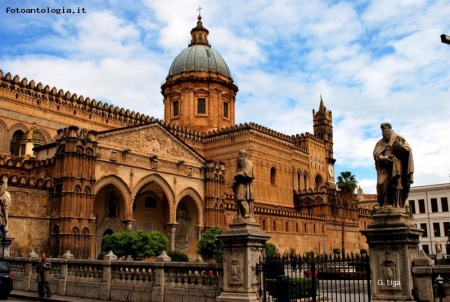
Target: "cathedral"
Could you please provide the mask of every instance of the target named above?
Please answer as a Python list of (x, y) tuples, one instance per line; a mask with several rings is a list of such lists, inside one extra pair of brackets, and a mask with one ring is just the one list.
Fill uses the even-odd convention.
[(359, 208), (357, 200), (344, 200), (335, 186), (332, 112), (326, 108), (322, 97), (318, 101), (318, 108), (312, 111), (312, 133), (307, 132), (294, 135), (286, 135), (251, 122), (236, 124), (235, 119), (238, 88), (224, 59), (211, 47), (208, 39), (209, 31), (204, 28), (200, 14), (196, 26), (192, 28), (190, 45), (175, 58), (161, 87), (164, 105), (164, 121), (145, 114), (135, 112), (31, 80), (0, 71), (0, 184), (7, 183), (11, 198), (7, 236), (12, 238), (11, 256), (27, 255), (32, 249), (58, 258), (68, 250), (78, 259), (96, 259), (100, 253), (103, 236), (125, 230), (161, 231), (169, 238), (169, 249), (182, 251), (195, 261), (198, 241), (205, 229), (215, 226), (226, 228), (236, 216), (236, 206), (231, 186), (240, 149), (246, 150), (254, 168), (255, 219), (281, 253), (294, 249), (299, 252), (331, 253), (336, 247), (352, 253), (368, 247), (359, 231), (371, 222), (371, 210)]

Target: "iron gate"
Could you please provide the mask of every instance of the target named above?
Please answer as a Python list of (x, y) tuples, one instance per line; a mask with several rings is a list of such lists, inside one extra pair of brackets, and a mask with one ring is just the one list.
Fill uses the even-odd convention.
[(264, 259), (260, 261), (259, 269), (261, 280), (260, 296), (264, 302), (284, 302), (305, 301), (366, 302), (371, 301), (370, 272), (369, 258), (367, 254), (359, 255), (355, 255), (351, 254), (345, 257), (341, 257), (337, 255), (325, 255), (317, 256), (311, 254), (301, 256), (297, 255), (273, 256), (268, 256)]

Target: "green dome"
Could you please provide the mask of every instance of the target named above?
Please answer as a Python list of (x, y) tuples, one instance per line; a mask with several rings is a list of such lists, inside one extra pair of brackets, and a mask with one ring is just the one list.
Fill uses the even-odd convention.
[(43, 134), (38, 131), (33, 127), (31, 127), (31, 129), (23, 134), (21, 138), (21, 141), (35, 141), (45, 143), (45, 138)]
[(168, 76), (172, 76), (181, 73), (185, 71), (207, 71), (216, 72), (229, 78), (231, 78), (231, 74), (230, 70), (224, 60), (220, 55), (220, 54), (210, 47), (205, 45), (192, 45), (186, 49), (181, 52), (175, 59), (172, 64), (170, 68)]

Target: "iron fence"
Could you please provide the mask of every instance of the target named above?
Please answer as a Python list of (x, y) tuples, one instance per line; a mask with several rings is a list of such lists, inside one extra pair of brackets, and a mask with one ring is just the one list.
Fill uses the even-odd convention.
[(260, 292), (261, 297), (264, 302), (276, 302), (325, 301), (366, 302), (371, 301), (370, 268), (368, 254), (358, 255), (350, 254), (344, 257), (337, 255), (323, 255), (317, 256), (313, 254), (301, 255), (268, 256), (260, 262), (261, 287)]

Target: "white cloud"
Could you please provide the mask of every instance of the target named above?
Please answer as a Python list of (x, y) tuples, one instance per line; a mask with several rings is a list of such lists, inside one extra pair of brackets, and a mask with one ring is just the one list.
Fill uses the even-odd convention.
[[(312, 132), (312, 109), (318, 109), (320, 93), (328, 109), (333, 110), (335, 157), (344, 170), (357, 171), (366, 194), (374, 191), (373, 146), (380, 135), (379, 123), (386, 120), (412, 144), (416, 163), (415, 183), (419, 185), (448, 182), (450, 160), (447, 154), (450, 147), (448, 136), (450, 109), (448, 103), (450, 72), (449, 63), (450, 47), (440, 43), (439, 35), (450, 30), (447, 21), (450, 9), (444, 0), (432, 1), (418, 0), (353, 2), (335, 1), (252, 1), (244, 5), (224, 1), (212, 0), (202, 6), (203, 25), (209, 29), (211, 46), (219, 52), (228, 64), (240, 90), (237, 97), (237, 122), (254, 122), (289, 135), (304, 132)], [(160, 85), (164, 81), (172, 60), (190, 43), (190, 29), (196, 25), (198, 2), (181, 0), (160, 1), (146, 0), (142, 2), (79, 1), (88, 12), (83, 15), (2, 15), (0, 19), (0, 69), (65, 90), (162, 119), (163, 109)], [(53, 0), (41, 4), (54, 5)]]

